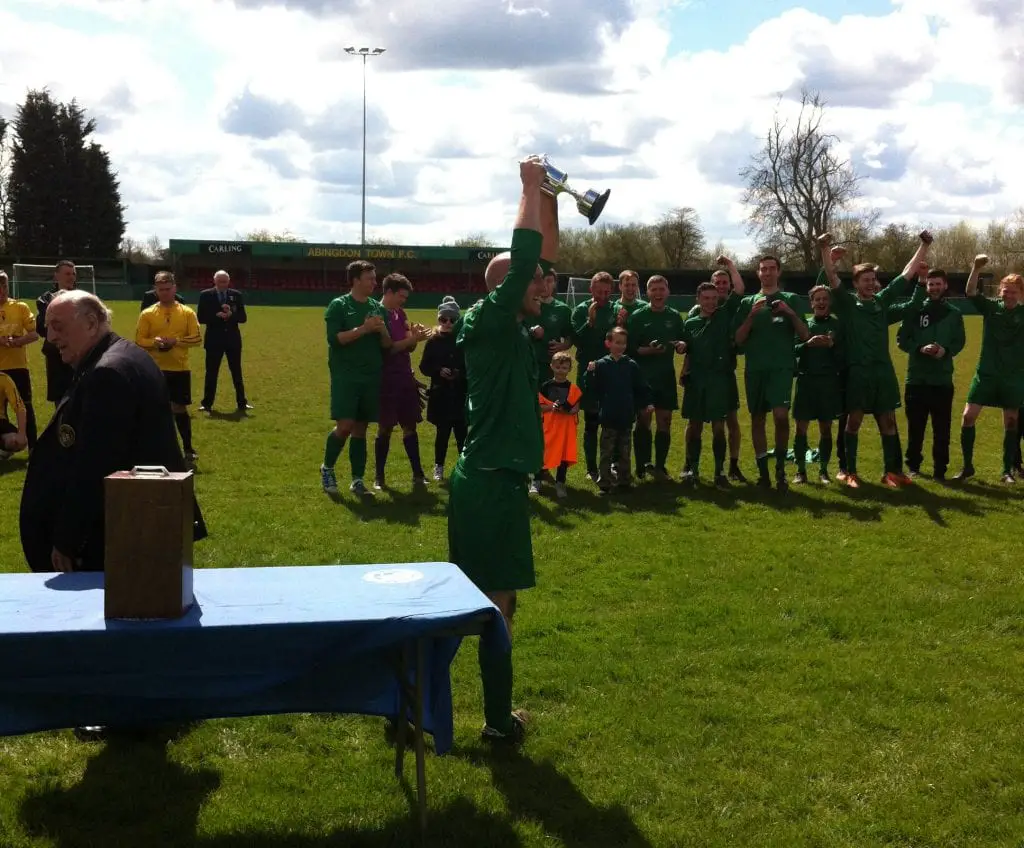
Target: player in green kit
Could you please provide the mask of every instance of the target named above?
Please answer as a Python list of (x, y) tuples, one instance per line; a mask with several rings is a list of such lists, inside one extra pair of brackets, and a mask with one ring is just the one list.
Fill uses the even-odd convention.
[[(544, 267), (557, 258), (558, 232), (556, 200), (540, 192), (546, 173), (541, 157), (532, 156), (519, 165), (523, 189), (509, 253), (498, 254), (489, 264), (484, 277), (490, 294), (467, 312), (457, 343), (464, 354), (467, 384), (466, 406), (468, 430), (464, 450), (451, 476), (448, 515), (449, 558), (500, 608), (511, 635), (518, 590), (534, 587), (535, 579), (530, 529), (529, 476), (543, 465), (543, 433), (536, 386), (537, 362), (523, 319), (540, 315)], [(525, 731), (526, 713), (512, 710), (513, 671), (511, 653), (490, 651), (481, 639), (479, 654), (485, 714), (484, 739), (496, 742), (520, 742)]]
[(981, 353), (975, 374), (970, 386), (962, 420), (961, 441), (964, 469), (953, 478), (962, 482), (974, 476), (973, 454), (976, 421), (984, 407), (1002, 408), (1004, 428), (1002, 482), (1009, 484), (1015, 483), (1013, 470), (1017, 441), (1017, 426), (1020, 407), (1024, 406), (1024, 280), (1021, 274), (1009, 274), (1000, 281), (999, 299), (990, 299), (978, 292), (979, 275), (988, 262), (988, 256), (980, 255), (975, 258), (965, 293), (983, 317), (983, 332)]
[(583, 449), (588, 476), (596, 482), (598, 473), (597, 458), (599, 422), (599, 411), (594, 397), (588, 397), (586, 390), (586, 376), (589, 363), (603, 357), (606, 353), (605, 342), (607, 333), (617, 323), (617, 314), (610, 300), (614, 281), (608, 272), (597, 272), (591, 279), (590, 288), (591, 298), (578, 305), (572, 313), (573, 341), (576, 347), (577, 375), (578, 386), (584, 394), (579, 405), (584, 414)]
[(794, 340), (806, 341), (809, 337), (799, 297), (779, 288), (780, 260), (773, 256), (764, 256), (759, 259), (757, 273), (761, 286), (760, 293), (744, 298), (735, 318), (735, 344), (745, 355), (745, 385), (748, 409), (751, 415), (751, 436), (759, 473), (759, 486), (771, 488), (768, 467), (766, 421), (769, 412), (773, 417), (775, 436), (776, 486), (780, 492), (788, 488), (785, 465), (789, 442), (789, 413), (791, 404), (795, 363)]
[(371, 263), (360, 260), (347, 265), (347, 277), (351, 287), (350, 292), (331, 301), (325, 313), (329, 363), (331, 416), (335, 421), (335, 428), (328, 434), (323, 462), (320, 469), (322, 489), (329, 494), (337, 494), (338, 490), (334, 468), (347, 440), (352, 473), (351, 492), (363, 497), (372, 497), (363, 480), (367, 458), (366, 439), (367, 424), (378, 420), (381, 375), (383, 364), (383, 349), (392, 346), (386, 320), (386, 312), (378, 301), (371, 297), (376, 285), (376, 271)]
[(619, 298), (612, 303), (616, 314), (616, 323), (624, 328), (633, 314), (638, 310), (646, 306), (647, 302), (640, 298), (640, 286), (638, 273), (628, 269), (622, 271), (619, 276)]
[(818, 237), (823, 267), (832, 289), (834, 311), (844, 326), (848, 369), (845, 405), (848, 416), (845, 434), (847, 474), (845, 484), (858, 489), (857, 454), (859, 428), (866, 413), (874, 414), (881, 436), (884, 465), (883, 483), (893, 489), (913, 482), (903, 472), (903, 461), (894, 410), (901, 406), (900, 390), (891, 355), (888, 325), (890, 307), (912, 294), (915, 278), (926, 265), (932, 234), (922, 231), (919, 247), (901, 274), (879, 292), (875, 265), (857, 264), (852, 271), (855, 294), (843, 287), (833, 264), (832, 237), (828, 232)]
[[(653, 408), (653, 413), (644, 409), (639, 410), (633, 436), (637, 478), (651, 474), (663, 480), (668, 478), (666, 464), (671, 442), (670, 438), (672, 413), (679, 407), (677, 392), (674, 359), (677, 345), (683, 334), (684, 319), (678, 311), (667, 305), (669, 286), (665, 277), (656, 275), (649, 279), (647, 285), (648, 304), (632, 313), (628, 320), (629, 356), (636, 361), (649, 390), (648, 398)], [(654, 460), (652, 464), (652, 441), (651, 424), (652, 414), (656, 424), (656, 434), (653, 438)]]
[[(684, 483), (695, 486), (699, 481), (699, 465), (704, 424), (710, 422), (712, 426), (716, 486), (729, 486), (729, 478), (723, 473), (727, 448), (725, 423), (732, 406), (731, 379), (733, 372), (733, 321), (742, 301), (738, 293), (732, 293), (720, 307), (717, 286), (709, 282), (698, 286), (697, 296), (700, 313), (685, 322), (680, 351), (689, 354), (692, 369), (684, 391), (682, 417), (687, 420), (686, 435), (686, 462), (681, 478)], [(744, 291), (740, 282), (740, 294)]]
[[(745, 484), (747, 480), (740, 467), (739, 461), (742, 439), (738, 415), (740, 403), (736, 374), (737, 360), (737, 351), (734, 343), (733, 347), (732, 364), (733, 371), (731, 380), (732, 388), (729, 414), (726, 421), (729, 455), (729, 480)], [(710, 281), (717, 287), (719, 307), (723, 306), (733, 288), (734, 281), (738, 278), (741, 284), (740, 293), (744, 291), (742, 278), (739, 274), (734, 262), (729, 257), (722, 255), (716, 260), (717, 264), (725, 266), (726, 270), (721, 268), (713, 272)], [(689, 375), (689, 361), (688, 356), (684, 361), (683, 372), (679, 381), (684, 385)], [(697, 317), (701, 310), (698, 302), (690, 310), (687, 317)]]
[(806, 462), (808, 447), (807, 433), (811, 421), (818, 421), (819, 437), (818, 458), (820, 470), (820, 481), (826, 485), (831, 482), (828, 471), (834, 442), (832, 426), (842, 413), (843, 402), (840, 378), (840, 371), (843, 365), (842, 326), (837, 318), (830, 314), (831, 296), (829, 286), (817, 285), (808, 293), (813, 315), (807, 322), (810, 338), (796, 344), (797, 373), (793, 412), (796, 428), (794, 451), (797, 468), (793, 483), (802, 484), (807, 483)]

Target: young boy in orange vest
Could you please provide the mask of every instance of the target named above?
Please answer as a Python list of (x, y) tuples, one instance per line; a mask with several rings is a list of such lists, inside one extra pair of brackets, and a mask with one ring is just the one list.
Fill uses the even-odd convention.
[(553, 355), (551, 362), (553, 378), (540, 385), (539, 400), (543, 418), (544, 442), (544, 469), (556, 471), (555, 484), (556, 496), (561, 499), (567, 497), (566, 478), (568, 468), (577, 462), (577, 432), (579, 403), (582, 393), (578, 387), (567, 378), (572, 367), (572, 357), (568, 351), (559, 351)]

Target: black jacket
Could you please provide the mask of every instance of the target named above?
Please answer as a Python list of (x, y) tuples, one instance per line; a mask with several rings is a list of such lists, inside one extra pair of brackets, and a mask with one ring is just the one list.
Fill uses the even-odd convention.
[[(140, 312), (157, 303), (158, 299), (155, 289), (150, 289), (145, 292), (140, 305)], [(185, 303), (184, 299), (180, 293), (175, 293), (175, 299), (180, 303)]]
[(46, 334), (46, 314), (49, 304), (59, 291), (56, 286), (37, 298), (36, 330), (42, 339), (42, 351), (45, 359), (47, 380), (47, 400), (55, 403), (61, 399), (71, 384), (74, 369), (62, 361), (59, 352), (56, 347), (47, 341)]
[[(467, 385), (464, 358), (462, 350), (456, 347), (456, 332), (434, 334), (425, 344), (420, 364), (420, 371), (431, 380), (428, 396), (426, 420), (436, 426), (447, 426), (464, 420)], [(456, 379), (451, 380), (440, 377), (440, 370), (447, 367), (458, 373)]]
[[(21, 542), (27, 562), (32, 571), (51, 571), (51, 552), (54, 547), (66, 555), (83, 560), (79, 570), (100, 571), (104, 566), (104, 478), (114, 472), (144, 465), (164, 466), (170, 471), (184, 471), (186, 467), (178, 443), (164, 377), (149, 354), (131, 342), (112, 333), (100, 341), (76, 370), (72, 385), (31, 455), (22, 495), (20, 515)], [(194, 539), (205, 538), (206, 529), (197, 503)]]
[(56, 286), (41, 295), (36, 302), (36, 329), (42, 340), (42, 350), (45, 356), (60, 356), (55, 346), (49, 343), (46, 339), (46, 325), (45, 318), (47, 309), (49, 304), (59, 291)]
[(232, 315), (225, 319), (218, 316), (222, 308), (219, 297), (218, 291), (215, 287), (201, 291), (199, 296), (197, 316), (199, 323), (206, 326), (204, 337), (204, 347), (208, 349), (228, 349), (240, 347), (242, 342), (239, 325), (247, 322), (247, 318), (243, 297), (238, 290), (231, 288), (225, 290), (226, 303), (232, 308)]

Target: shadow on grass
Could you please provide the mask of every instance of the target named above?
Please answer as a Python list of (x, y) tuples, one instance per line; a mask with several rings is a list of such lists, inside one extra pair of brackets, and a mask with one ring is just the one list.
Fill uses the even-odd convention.
[(457, 753), (475, 765), (488, 768), (491, 772), (495, 788), (504, 796), (511, 816), (515, 819), (530, 820), (542, 827), (547, 837), (569, 848), (592, 848), (596, 846), (615, 846), (619, 848), (652, 848), (651, 844), (634, 823), (627, 809), (619, 803), (605, 808), (595, 805), (564, 775), (549, 761), (536, 762), (517, 751), (485, 751), (470, 749)]
[(28, 456), (18, 455), (4, 461), (0, 461), (0, 476), (11, 473), (20, 472), (26, 469), (28, 462)]
[(436, 485), (426, 487), (403, 490), (389, 488), (382, 492), (375, 492), (373, 496), (360, 497), (347, 492), (328, 495), (336, 505), (346, 508), (361, 521), (382, 521), (389, 524), (401, 524), (411, 526), (418, 526), (424, 518), (443, 516), (447, 504), (446, 489)]
[(400, 816), (380, 828), (343, 828), (317, 835), (276, 832), (242, 832), (202, 837), (196, 834), (200, 809), (221, 784), (220, 774), (210, 769), (188, 770), (167, 759), (167, 743), (184, 734), (187, 726), (171, 732), (145, 733), (112, 737), (87, 765), (80, 781), (68, 788), (49, 788), (28, 794), (21, 804), (20, 817), (27, 835), (49, 841), (57, 848), (82, 848), (152, 846), (169, 848), (328, 848), (332, 846), (360, 846), (380, 848), (418, 845), (515, 847), (522, 844), (508, 818), (480, 812), (469, 801), (459, 800), (444, 809), (429, 811), (427, 838), (421, 841), (412, 798), (409, 814)]
[[(942, 511), (958, 512), (971, 517), (980, 517), (985, 513), (977, 502), (961, 497), (950, 496), (942, 492), (919, 485), (914, 485), (897, 490), (893, 490), (881, 484), (866, 482), (862, 480), (860, 488), (854, 489), (840, 485), (841, 490), (851, 503), (869, 500), (876, 503), (881, 501), (887, 506), (899, 507), (914, 506), (920, 507), (937, 526), (944, 527), (948, 526)], [(961, 486), (946, 484), (951, 491), (966, 490)], [(997, 493), (989, 490), (980, 490), (977, 494), (988, 496)]]
[(210, 420), (226, 421), (236, 423), (246, 419), (252, 417), (250, 412), (246, 410), (237, 410), (230, 412), (223, 412), (215, 410), (211, 410), (204, 413)]

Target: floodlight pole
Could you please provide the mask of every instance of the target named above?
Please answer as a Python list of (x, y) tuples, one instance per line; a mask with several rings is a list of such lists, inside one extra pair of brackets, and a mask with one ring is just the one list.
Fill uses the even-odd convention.
[(367, 143), (366, 139), (367, 129), (366, 65), (368, 57), (379, 56), (385, 52), (385, 48), (351, 47), (343, 48), (347, 54), (361, 57), (363, 68), (363, 115), (362, 138), (362, 197), (361, 220), (361, 245), (365, 247), (366, 241), (366, 161)]

